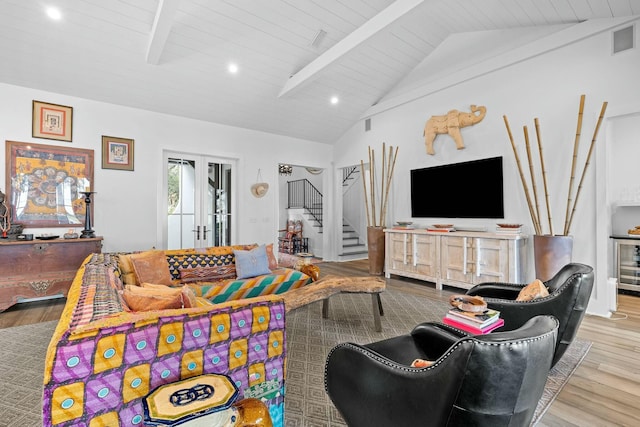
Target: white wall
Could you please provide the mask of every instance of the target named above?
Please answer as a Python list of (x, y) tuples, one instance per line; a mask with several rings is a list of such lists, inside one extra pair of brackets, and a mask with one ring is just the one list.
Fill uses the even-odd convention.
[[(103, 251), (124, 251), (161, 247), (160, 230), (157, 208), (160, 204), (162, 177), (165, 170), (162, 160), (163, 149), (237, 159), (239, 168), (235, 172), (238, 203), (237, 222), (237, 243), (268, 243), (277, 241), (279, 192), (277, 167), (278, 163), (302, 164), (322, 168), (331, 167), (332, 146), (303, 140), (162, 114), (10, 85), (0, 84), (0, 139), (42, 144), (70, 146), (94, 150), (95, 169), (94, 174), (95, 186), (93, 227), (97, 234), (104, 237)], [(73, 107), (73, 143), (31, 137), (32, 100), (39, 100)], [(101, 169), (101, 135), (135, 139), (135, 168), (134, 172)], [(264, 198), (253, 198), (250, 193), (250, 187), (255, 181), (259, 167), (264, 181), (270, 183), (271, 189)], [(0, 176), (5, 176), (5, 150), (0, 150)], [(52, 230), (28, 229), (35, 234), (51, 231), (64, 232), (66, 228)], [(0, 186), (4, 190), (4, 179)]]
[(640, 168), (638, 168), (638, 159), (640, 159), (640, 113), (615, 118), (610, 120), (612, 134), (611, 143), (607, 145), (610, 164), (614, 166), (610, 171), (608, 190), (610, 198), (615, 204), (612, 217), (612, 233), (618, 235), (626, 235), (628, 230), (640, 225)]
[[(637, 104), (636, 98), (640, 92), (640, 54), (637, 48), (617, 55), (611, 55), (611, 33), (600, 25), (592, 34), (577, 36), (574, 28), (564, 38), (562, 33), (553, 35), (554, 48), (549, 39), (542, 39), (519, 51), (532, 53), (527, 59), (522, 52), (517, 61), (508, 55), (492, 58), (491, 67), (482, 64), (457, 74), (461, 78), (454, 83), (451, 75), (438, 84), (424, 86), (424, 96), (400, 99), (392, 106), (394, 99), (373, 108), (371, 119), (372, 130), (365, 133), (363, 123), (356, 123), (336, 144), (335, 159), (341, 159), (337, 167), (357, 163), (367, 152), (368, 145), (376, 148), (384, 142), (400, 147), (389, 205), (388, 224), (410, 218), (410, 188), (409, 171), (413, 169), (503, 155), (504, 163), (505, 221), (525, 223), (532, 234), (531, 222), (518, 171), (503, 119), (506, 114), (517, 145), (524, 148), (523, 126), (527, 125), (531, 140), (535, 141), (534, 118), (539, 118), (547, 172), (550, 183), (550, 194), (555, 234), (561, 233), (564, 222), (580, 96), (586, 94), (579, 159), (577, 165), (579, 177), (603, 102), (620, 109)], [(596, 193), (593, 163), (587, 173), (570, 233), (574, 238), (573, 261), (596, 266), (596, 208), (603, 195)], [(434, 145), (436, 155), (426, 155), (423, 138), (423, 127), (429, 116), (443, 114), (451, 109), (468, 110), (470, 104), (486, 105), (488, 113), (483, 121), (462, 131), (466, 148), (458, 151), (448, 135), (438, 136)], [(599, 279), (589, 308), (590, 312), (607, 315), (609, 305), (604, 282)], [(458, 219), (453, 223), (494, 228), (496, 221)], [(447, 186), (464, 197), (464, 182), (474, 177), (460, 177), (459, 182), (433, 184)], [(530, 239), (526, 277), (534, 278), (532, 238)], [(445, 219), (412, 220), (425, 225)], [(519, 155), (524, 164), (526, 155), (520, 147)], [(597, 143), (603, 143), (604, 133), (601, 129)]]

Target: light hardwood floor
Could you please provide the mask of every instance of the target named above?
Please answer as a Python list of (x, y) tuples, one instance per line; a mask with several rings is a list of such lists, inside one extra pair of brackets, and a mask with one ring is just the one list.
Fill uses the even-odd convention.
[[(539, 427), (556, 426), (640, 426), (640, 319), (640, 297), (619, 294), (617, 312), (610, 318), (586, 315), (578, 333), (579, 337), (594, 342), (588, 354), (538, 425)], [(9, 327), (58, 319), (64, 306), (64, 300), (60, 299), (17, 305), (0, 314), (0, 328)], [(388, 280), (388, 286), (408, 292), (446, 301), (451, 292), (461, 291), (453, 288), (446, 288), (441, 292), (432, 284), (395, 277)], [(338, 263), (322, 263), (321, 268), (322, 276), (329, 274), (359, 276), (368, 274), (367, 260)]]

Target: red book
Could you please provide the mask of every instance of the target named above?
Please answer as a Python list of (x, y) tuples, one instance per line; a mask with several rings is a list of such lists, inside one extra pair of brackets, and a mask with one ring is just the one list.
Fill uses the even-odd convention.
[(445, 317), (442, 319), (443, 323), (476, 335), (482, 334), (486, 334), (504, 325), (504, 319), (501, 318), (482, 329)]

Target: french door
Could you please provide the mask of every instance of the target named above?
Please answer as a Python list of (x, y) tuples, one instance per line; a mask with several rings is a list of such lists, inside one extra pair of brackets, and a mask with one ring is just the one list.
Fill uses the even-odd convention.
[(199, 248), (203, 247), (231, 245), (235, 235), (235, 223), (232, 218), (235, 212), (234, 181), (235, 160), (181, 153), (165, 152), (165, 179), (166, 219), (164, 241), (167, 249)]

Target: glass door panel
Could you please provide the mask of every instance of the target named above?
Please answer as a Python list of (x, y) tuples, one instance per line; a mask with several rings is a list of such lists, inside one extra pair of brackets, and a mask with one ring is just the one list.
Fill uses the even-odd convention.
[(231, 244), (231, 216), (232, 212), (231, 197), (231, 176), (232, 169), (231, 164), (209, 163), (209, 182), (208, 197), (209, 201), (208, 224), (211, 231), (209, 238), (210, 244), (214, 246), (223, 246)]
[(231, 245), (233, 232), (231, 219), (232, 211), (231, 197), (233, 161), (198, 156), (169, 154), (166, 161), (167, 203), (167, 220), (165, 240), (168, 249)]

